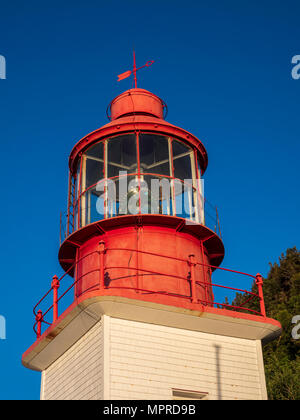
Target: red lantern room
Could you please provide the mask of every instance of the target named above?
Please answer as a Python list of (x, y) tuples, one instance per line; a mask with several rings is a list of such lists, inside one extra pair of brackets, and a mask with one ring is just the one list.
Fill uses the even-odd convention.
[[(143, 89), (131, 89), (120, 95), (112, 101), (108, 109), (111, 122), (82, 139), (72, 150), (69, 161), (70, 177), (68, 220), (68, 234), (60, 249), (59, 256), (62, 267), (67, 271), (76, 263), (76, 297), (89, 292), (98, 284), (99, 266), (97, 255), (100, 239), (104, 250), (111, 249), (105, 255), (106, 267), (103, 280), (104, 294), (120, 295), (135, 299), (139, 293), (139, 299), (182, 306), (191, 305), (199, 300), (205, 305), (212, 305), (211, 276), (211, 265), (218, 266), (224, 257), (224, 248), (220, 237), (205, 225), (204, 201), (201, 188), (201, 178), (207, 166), (207, 156), (205, 148), (197, 138), (184, 130), (168, 123), (162, 118), (167, 106), (159, 97)], [(186, 276), (187, 265), (182, 259), (196, 260), (206, 265), (196, 265), (194, 269), (196, 278), (201, 279), (205, 284), (178, 281)], [(163, 273), (159, 273), (158, 267), (164, 267)]]
[[(165, 121), (167, 107), (163, 100), (147, 90), (135, 88), (126, 91), (112, 100), (107, 110), (110, 122), (81, 139), (72, 149), (69, 160), (69, 188), (66, 232), (59, 250), (59, 261), (65, 273), (59, 280), (55, 275), (50, 289), (35, 307), (37, 340), (23, 355), (23, 364), (29, 368), (42, 371), (42, 399), (86, 398), (86, 394), (76, 390), (76, 374), (62, 374), (63, 369), (76, 369), (74, 356), (80, 359), (92, 377), (96, 369), (89, 356), (81, 350), (92, 334), (101, 331), (102, 354), (98, 348), (100, 362), (96, 389), (92, 387), (95, 398), (143, 399), (173, 398), (180, 390), (184, 397), (211, 395), (211, 399), (218, 399), (219, 388), (214, 390), (213, 386), (195, 385), (192, 374), (181, 383), (181, 367), (173, 386), (161, 364), (165, 356), (158, 354), (155, 360), (145, 354), (143, 359), (147, 365), (146, 374), (141, 374), (140, 367), (131, 353), (127, 353), (127, 368), (120, 364), (109, 372), (104, 369), (116, 362), (113, 355), (129, 351), (138, 352), (144, 336), (159, 337), (162, 343), (166, 336), (173, 337), (173, 345), (179, 349), (182, 367), (188, 365), (189, 358), (181, 352), (182, 341), (194, 339), (190, 343), (212, 343), (212, 337), (220, 348), (227, 349), (229, 340), (233, 349), (250, 347), (253, 354), (249, 357), (261, 360), (261, 351), (252, 343), (276, 337), (280, 331), (280, 324), (266, 317), (263, 301), (261, 276), (251, 276), (257, 285), (257, 293), (236, 289), (248, 294), (244, 301), (257, 300), (259, 309), (236, 308), (216, 301), (214, 297), (215, 287), (226, 287), (212, 283), (212, 273), (219, 268), (224, 256), (217, 211), (211, 223), (206, 213), (207, 202), (204, 197), (202, 179), (208, 163), (206, 150), (201, 141), (191, 133)], [(135, 391), (114, 391), (114, 384), (122, 382), (120, 378), (114, 382), (111, 375), (127, 370), (126, 375), (140, 378), (140, 384), (144, 390), (142, 394), (131, 384)], [(262, 378), (257, 381), (255, 398), (266, 398), (266, 392), (259, 362), (253, 368), (256, 376)], [(168, 383), (168, 393), (149, 391), (157, 370), (161, 371), (161, 383)], [(73, 297), (71, 303), (63, 311), (63, 302), (66, 295)], [(42, 309), (44, 300), (52, 295), (53, 299), (51, 306)], [(57, 384), (63, 382), (66, 392), (58, 395)], [(68, 274), (73, 280), (61, 290)], [(183, 340), (177, 341), (179, 329)], [(140, 333), (132, 335), (135, 327)], [(216, 367), (221, 365), (214, 357)]]

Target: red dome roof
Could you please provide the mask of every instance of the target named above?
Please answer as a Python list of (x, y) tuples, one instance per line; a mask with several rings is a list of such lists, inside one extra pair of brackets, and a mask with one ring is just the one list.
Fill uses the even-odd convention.
[(158, 118), (163, 119), (164, 115), (164, 107), (166, 106), (160, 98), (154, 94), (144, 89), (134, 88), (136, 89), (131, 89), (124, 92), (112, 100), (109, 106), (110, 112), (110, 119), (113, 120), (126, 116), (135, 115), (146, 115)]

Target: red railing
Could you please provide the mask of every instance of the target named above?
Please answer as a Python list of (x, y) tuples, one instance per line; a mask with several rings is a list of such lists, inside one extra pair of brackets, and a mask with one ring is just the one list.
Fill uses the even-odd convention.
[[(96, 289), (100, 290), (115, 289), (132, 290), (152, 294), (161, 294), (188, 300), (192, 303), (198, 303), (207, 306), (213, 306), (225, 308), (238, 311), (246, 311), (256, 315), (266, 317), (262, 285), (263, 287), (263, 280), (260, 274), (254, 276), (243, 272), (215, 266), (196, 261), (194, 255), (190, 255), (187, 259), (168, 256), (140, 250), (125, 248), (110, 248), (106, 249), (103, 241), (100, 241), (97, 250), (92, 252), (77, 260), (60, 278), (53, 276), (50, 288), (32, 309), (35, 317), (35, 322), (33, 328), (38, 338), (41, 336), (42, 324), (52, 325), (58, 318), (58, 303), (85, 275), (92, 273), (90, 271), (80, 276), (68, 286), (64, 292), (58, 297), (58, 290), (61, 285), (61, 281), (71, 272), (75, 269), (79, 262), (91, 255), (95, 253), (99, 255), (99, 268), (91, 270), (94, 272), (99, 270), (99, 281), (88, 289)], [(146, 270), (139, 267), (133, 268), (136, 272), (135, 276), (147, 274), (161, 276), (166, 276), (189, 282), (190, 284), (190, 294), (186, 295), (165, 291), (152, 290), (141, 288), (137, 285), (136, 287), (118, 286), (110, 286), (111, 282), (120, 278), (111, 279), (108, 285), (105, 279), (105, 274), (108, 270), (116, 268), (122, 270), (122, 266), (105, 266), (104, 254), (111, 251), (127, 251), (145, 254), (186, 263), (188, 268), (186, 277), (156, 271)], [(257, 288), (257, 294), (246, 290), (217, 284), (206, 281), (204, 276), (204, 281), (197, 280), (195, 274), (195, 267), (198, 265), (208, 269), (210, 273), (214, 270), (221, 270), (225, 272), (247, 276), (255, 280)], [(225, 289), (245, 294), (247, 298), (243, 303), (238, 306), (228, 304), (215, 301), (212, 292), (211, 299), (206, 295), (205, 299), (199, 299), (196, 294), (196, 285), (202, 285), (206, 288), (218, 288)], [(37, 309), (47, 297), (53, 290), (53, 303), (43, 312)], [(255, 310), (244, 306), (254, 299), (258, 299), (260, 311)], [(53, 318), (51, 323), (44, 318), (53, 310)], [(127, 274), (124, 278), (131, 277)], [(142, 271), (142, 274), (137, 273)]]

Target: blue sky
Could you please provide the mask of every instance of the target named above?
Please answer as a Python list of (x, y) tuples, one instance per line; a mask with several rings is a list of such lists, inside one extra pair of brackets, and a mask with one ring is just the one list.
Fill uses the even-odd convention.
[[(167, 120), (190, 131), (202, 140), (208, 152), (209, 163), (205, 178), (205, 196), (218, 206), (226, 255), (222, 266), (252, 273), (268, 274), (268, 262), (274, 262), (288, 247), (299, 246), (299, 139), (300, 135), (299, 112), (300, 81), (291, 77), (292, 57), (300, 53), (299, 1), (180, 1), (172, 0), (132, 1), (54, 1), (49, 2), (27, 1), (2, 2), (0, 14), (0, 54), (6, 58), (7, 80), (0, 80), (0, 121), (2, 201), (1, 210), (1, 276), (0, 315), (5, 316), (7, 340), (0, 340), (0, 399), (39, 399), (40, 375), (21, 366), (21, 355), (34, 341), (32, 307), (50, 286), (51, 276), (62, 273), (57, 260), (59, 233), (59, 212), (67, 207), (67, 162), (70, 149), (82, 136), (106, 123), (106, 108), (111, 99), (132, 86), (129, 79), (116, 83), (117, 75), (131, 68), (133, 47), (136, 51), (138, 67), (149, 60), (155, 60), (154, 66), (139, 73), (138, 85), (157, 94), (167, 102), (169, 110)], [(236, 277), (236, 287), (251, 287), (245, 279)]]

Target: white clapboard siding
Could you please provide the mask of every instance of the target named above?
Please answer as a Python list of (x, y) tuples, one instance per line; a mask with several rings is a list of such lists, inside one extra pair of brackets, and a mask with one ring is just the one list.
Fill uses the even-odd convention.
[(98, 400), (103, 398), (103, 335), (102, 320), (93, 327), (67, 351), (43, 372), (41, 392), (41, 399), (60, 400), (94, 399)]
[(257, 345), (256, 341), (222, 336), (156, 325), (110, 318), (109, 353), (110, 390), (109, 394), (111, 399), (172, 399), (172, 388), (175, 388), (208, 393), (208, 399), (264, 399), (264, 385), (259, 365)]
[(261, 343), (257, 341), (217, 335), (152, 324), (119, 319), (103, 315), (103, 318), (57, 360), (43, 372), (41, 395), (42, 399), (139, 399), (146, 400), (159, 399), (164, 400), (173, 398), (172, 389), (191, 391), (199, 395), (205, 395), (207, 399), (267, 399), (261, 350)]

